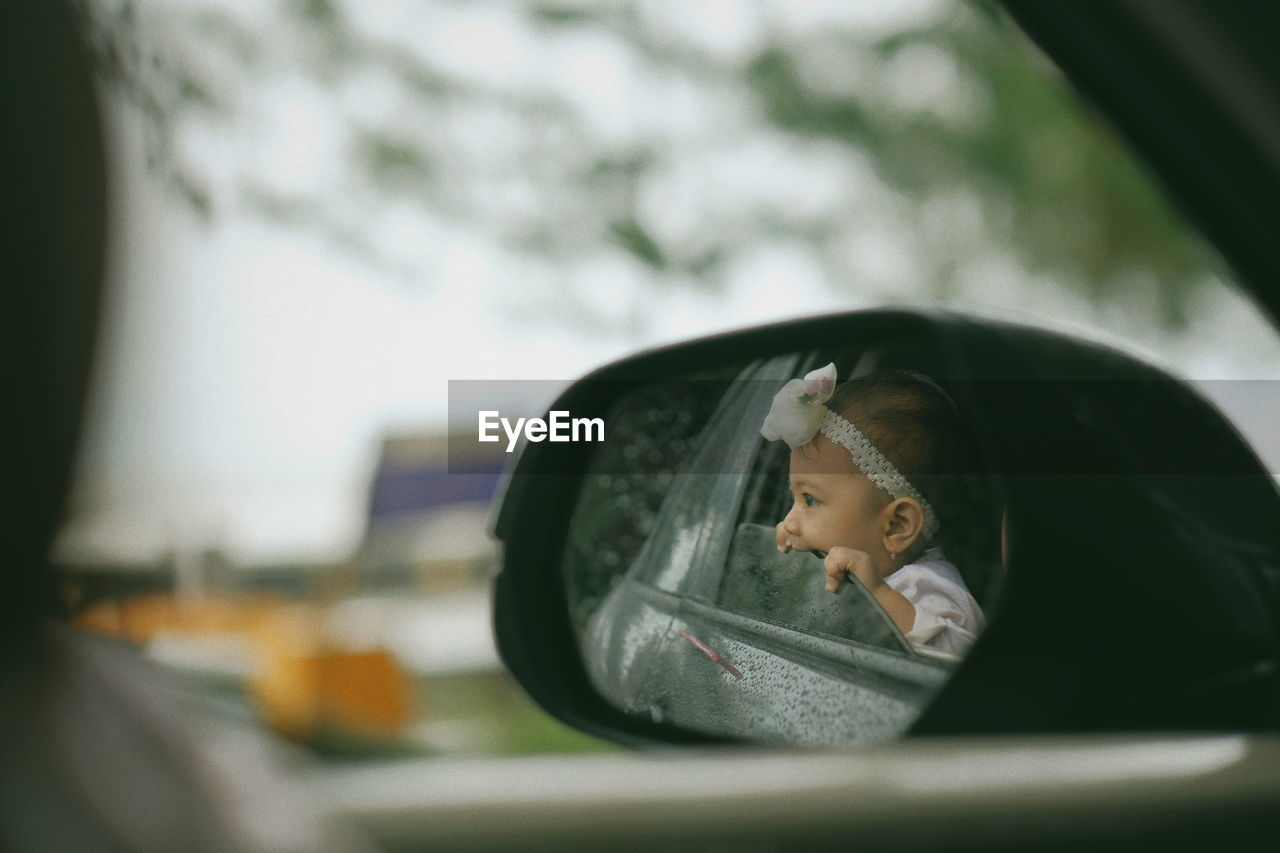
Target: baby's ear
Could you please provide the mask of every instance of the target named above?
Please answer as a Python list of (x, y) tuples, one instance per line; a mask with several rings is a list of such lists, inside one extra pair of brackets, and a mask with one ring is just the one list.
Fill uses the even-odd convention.
[(899, 497), (890, 502), (885, 511), (887, 525), (886, 540), (891, 550), (900, 553), (906, 552), (919, 536), (923, 529), (925, 517), (921, 504), (911, 497)]

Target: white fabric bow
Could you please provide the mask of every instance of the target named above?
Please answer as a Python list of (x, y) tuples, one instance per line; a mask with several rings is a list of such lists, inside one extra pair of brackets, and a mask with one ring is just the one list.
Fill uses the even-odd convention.
[(824, 404), (834, 393), (837, 371), (834, 362), (805, 375), (803, 379), (789, 380), (775, 396), (761, 429), (762, 436), (768, 440), (782, 440), (793, 449), (809, 442), (819, 432), (826, 410)]

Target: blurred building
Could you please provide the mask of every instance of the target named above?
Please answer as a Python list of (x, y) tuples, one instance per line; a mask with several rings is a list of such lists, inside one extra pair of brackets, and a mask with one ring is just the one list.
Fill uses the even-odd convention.
[(460, 448), (475, 446), (475, 442), (458, 439), (452, 445), (448, 434), (388, 435), (382, 443), (379, 461), (370, 488), (367, 528), (353, 560), (364, 587), (378, 589), (410, 586), (431, 594), (441, 594), (484, 584), (496, 557), (496, 547), (487, 529), (491, 504), (501, 475), (501, 461), (491, 456), (469, 455)]

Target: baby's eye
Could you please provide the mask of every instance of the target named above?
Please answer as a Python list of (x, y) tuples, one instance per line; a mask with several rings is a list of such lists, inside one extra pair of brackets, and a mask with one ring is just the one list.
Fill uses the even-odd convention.
[(802, 499), (807, 507), (811, 507), (818, 503), (816, 499), (809, 493), (802, 493)]

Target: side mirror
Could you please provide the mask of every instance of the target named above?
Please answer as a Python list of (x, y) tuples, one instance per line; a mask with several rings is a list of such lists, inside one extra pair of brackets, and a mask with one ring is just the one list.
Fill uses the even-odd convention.
[[(942, 314), (878, 310), (770, 326), (656, 350), (607, 366), (570, 387), (550, 409), (602, 421), (604, 441), (528, 443), (514, 468), (495, 528), (505, 550), (494, 588), (499, 651), (518, 680), (549, 712), (587, 732), (631, 744), (734, 741), (848, 743), (912, 734), (1254, 728), (1276, 724), (1280, 529), (1280, 499), (1274, 482), (1228, 422), (1189, 386), (1113, 350), (1038, 330)], [(937, 473), (927, 492), (946, 508), (944, 546), (985, 615), (975, 643), (963, 656), (921, 645), (866, 584), (851, 581), (827, 593), (821, 555), (777, 552), (775, 525), (800, 497), (788, 484), (788, 448), (760, 437), (760, 425), (782, 383), (830, 361), (843, 379), (892, 368), (929, 377), (948, 396), (968, 451), (964, 467)]]

